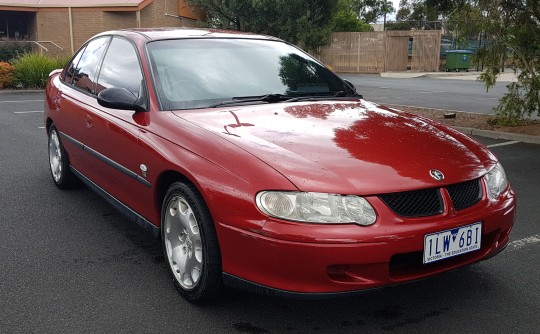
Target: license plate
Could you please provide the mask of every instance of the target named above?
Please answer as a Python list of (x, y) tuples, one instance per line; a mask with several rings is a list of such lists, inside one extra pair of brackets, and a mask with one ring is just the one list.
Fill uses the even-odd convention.
[(476, 223), (470, 225), (448, 230), (425, 235), (424, 242), (424, 252), (423, 263), (425, 264), (456, 256), (480, 249), (481, 241), (482, 223)]

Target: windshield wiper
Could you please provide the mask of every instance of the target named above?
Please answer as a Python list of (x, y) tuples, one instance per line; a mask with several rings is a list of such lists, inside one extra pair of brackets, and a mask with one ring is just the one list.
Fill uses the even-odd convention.
[(228, 100), (213, 104), (207, 107), (209, 108), (213, 108), (221, 106), (240, 104), (253, 102), (257, 102), (276, 103), (281, 101), (286, 100), (291, 98), (291, 96), (280, 94), (267, 94), (262, 96), (244, 97), (234, 97), (230, 100)]
[(240, 104), (258, 102), (274, 103), (283, 102), (311, 101), (330, 100), (347, 100), (351, 98), (363, 98), (362, 95), (356, 93), (352, 94), (346, 91), (337, 91), (337, 92), (314, 94), (310, 94), (299, 96), (295, 91), (295, 95), (273, 94), (268, 94), (260, 96), (232, 97), (232, 99), (216, 103), (207, 107), (212, 108), (223, 106)]
[(308, 101), (331, 100), (346, 100), (352, 98), (358, 98), (362, 99), (364, 97), (358, 93), (352, 94), (346, 91), (331, 92), (333, 93), (330, 95), (310, 95), (295, 97), (287, 99), (282, 102), (287, 102)]

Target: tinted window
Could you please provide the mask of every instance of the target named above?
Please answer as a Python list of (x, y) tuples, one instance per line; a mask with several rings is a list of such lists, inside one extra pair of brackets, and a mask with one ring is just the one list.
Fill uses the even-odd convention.
[(77, 53), (70, 63), (65, 72), (63, 80), (67, 83), (70, 84), (72, 83), (75, 70), (81, 57), (81, 56), (85, 49), (85, 47), (84, 47)]
[(178, 109), (199, 108), (236, 97), (260, 96), (268, 94), (280, 94), (297, 96), (308, 95), (328, 95), (347, 90), (342, 80), (326, 68), (298, 49), (283, 42), (255, 40), (229, 39), (186, 39), (149, 42), (148, 48), (156, 86), (163, 109)]
[(140, 90), (142, 78), (142, 74), (137, 55), (135, 49), (131, 43), (124, 39), (120, 38), (114, 38), (111, 43), (108, 49), (103, 62), (99, 76), (96, 92), (97, 93), (106, 88), (114, 87), (127, 89), (137, 97)]
[(91, 93), (95, 93), (95, 80), (98, 66), (109, 39), (109, 37), (102, 37), (89, 42), (82, 54), (73, 74), (73, 84), (77, 87), (83, 90)]

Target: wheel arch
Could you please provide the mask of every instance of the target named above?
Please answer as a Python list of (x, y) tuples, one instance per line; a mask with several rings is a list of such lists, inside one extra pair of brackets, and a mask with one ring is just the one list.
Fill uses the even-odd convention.
[(208, 205), (205, 197), (201, 191), (199, 186), (188, 177), (184, 174), (178, 171), (174, 170), (166, 170), (161, 173), (158, 177), (155, 184), (155, 194), (154, 199), (155, 201), (154, 206), (156, 209), (156, 213), (159, 218), (159, 225), (161, 228), (161, 211), (162, 207), (167, 191), (171, 185), (175, 182), (182, 182), (188, 184), (192, 186), (196, 189), (203, 199), (208, 208)]
[(50, 117), (47, 117), (45, 120), (45, 129), (48, 135), (51, 126), (54, 122), (53, 121)]

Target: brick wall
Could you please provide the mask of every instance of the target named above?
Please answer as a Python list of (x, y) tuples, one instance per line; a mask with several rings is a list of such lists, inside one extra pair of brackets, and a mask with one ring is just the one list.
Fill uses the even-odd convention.
[(103, 31), (110, 30), (114, 30), (130, 28), (137, 28), (136, 16), (136, 12), (102, 12), (103, 18), (103, 25), (102, 27)]
[[(101, 32), (109, 30), (132, 28), (137, 28), (136, 12), (102, 11), (82, 11), (75, 8), (72, 11), (74, 49), (75, 51), (87, 40), (94, 35)], [(36, 14), (36, 40), (51, 41), (62, 47), (63, 51), (51, 45), (44, 44), (49, 50), (48, 54), (52, 55), (71, 54), (71, 45), (69, 23), (69, 14), (67, 9), (59, 9), (56, 11), (38, 11)], [(178, 13), (178, 4), (177, 0), (155, 0), (140, 11), (141, 23), (141, 28), (158, 27), (197, 27), (197, 21), (184, 18), (175, 17)]]
[(171, 16), (179, 14), (178, 13), (177, 1), (173, 0), (155, 0), (141, 11), (141, 27), (145, 28), (150, 27), (178, 27), (182, 26), (182, 20), (179, 18)]
[[(91, 37), (98, 33), (105, 31), (107, 29), (103, 29), (104, 23), (103, 16), (103, 12), (72, 11), (74, 45), (75, 51), (86, 41)], [(69, 31), (69, 24), (67, 28)]]
[(50, 51), (46, 54), (53, 55), (67, 54), (71, 53), (70, 46), (70, 37), (68, 11), (66, 9), (62, 11), (48, 12), (36, 12), (36, 40), (41, 41), (51, 41), (63, 48), (63, 51), (51, 45), (44, 43), (43, 44)]

